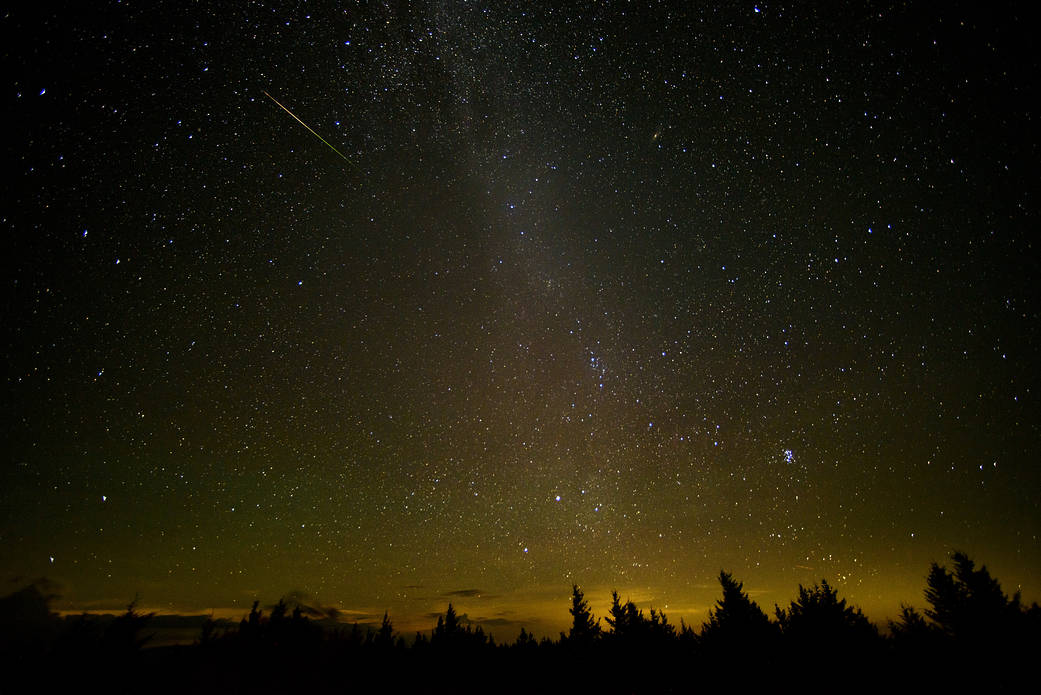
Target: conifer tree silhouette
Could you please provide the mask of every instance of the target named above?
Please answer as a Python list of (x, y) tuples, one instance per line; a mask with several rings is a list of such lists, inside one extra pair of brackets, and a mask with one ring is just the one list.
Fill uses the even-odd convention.
[(642, 643), (646, 644), (649, 638), (656, 632), (674, 634), (674, 628), (664, 620), (664, 615), (654, 612), (653, 621), (646, 618), (643, 613), (630, 599), (621, 604), (617, 591), (612, 591), (612, 604), (605, 619), (612, 630), (610, 635), (613, 642), (633, 645)]
[(839, 599), (836, 592), (823, 578), (821, 583), (810, 588), (799, 586), (799, 597), (791, 603), (787, 611), (777, 607), (776, 613), (781, 632), (790, 643), (806, 645), (811, 644), (832, 651), (854, 646), (865, 646), (878, 638), (877, 629), (868, 621), (859, 608), (848, 606), (845, 599)]
[(588, 646), (598, 639), (601, 632), (599, 620), (595, 619), (583, 594), (578, 585), (573, 584), (572, 607), (568, 610), (573, 619), (572, 626), (567, 636), (568, 643), (578, 646)]
[(127, 611), (110, 623), (103, 633), (101, 646), (103, 650), (113, 655), (125, 656), (139, 652), (154, 635), (140, 635), (147, 623), (154, 617), (155, 613), (141, 614), (136, 611), (137, 598), (127, 606)]
[(771, 622), (766, 614), (743, 590), (743, 584), (733, 578), (731, 574), (721, 570), (719, 580), (724, 594), (709, 613), (709, 621), (703, 625), (701, 636), (702, 644), (712, 649), (719, 648), (736, 647), (762, 649), (776, 633), (776, 626)]
[(676, 631), (675, 626), (669, 623), (667, 617), (663, 611), (657, 610), (650, 608), (650, 619), (646, 626), (650, 639), (659, 646), (672, 641), (676, 638)]
[(459, 623), (456, 611), (450, 602), (446, 611), (444, 625), (445, 634), (455, 634), (459, 629)]
[(914, 608), (910, 606), (902, 604), (899, 621), (890, 620), (888, 624), (891, 632), (896, 636), (903, 638), (913, 638), (930, 632), (932, 628), (923, 616)]
[(1024, 609), (1018, 592), (1010, 598), (1003, 591), (999, 583), (983, 565), (978, 570), (974, 562), (962, 551), (951, 554), (955, 569), (951, 572), (933, 562), (928, 576), (925, 597), (929, 605), (924, 612), (937, 633), (950, 645), (954, 645), (961, 663), (993, 664), (1000, 660), (1031, 658), (1041, 649), (1041, 611), (1035, 603), (1028, 611)]
[(525, 628), (522, 626), (518, 637), (514, 644), (514, 647), (524, 650), (537, 649), (538, 643), (534, 636), (527, 632)]
[(284, 597), (279, 599), (279, 601), (272, 609), (269, 619), (269, 623), (273, 625), (279, 625), (285, 618), (288, 611), (288, 606)]
[(393, 645), (394, 639), (393, 624), (389, 618), (389, 614), (385, 611), (379, 631), (376, 634), (375, 643), (382, 648), (389, 648)]
[(240, 636), (251, 639), (257, 639), (261, 628), (262, 612), (259, 608), (259, 600), (255, 600), (252, 605), (251, 610), (247, 618), (243, 618), (240, 624)]
[(458, 616), (453, 606), (450, 602), (444, 616), (439, 616), (436, 626), (431, 639), (431, 643), (443, 646), (453, 644), (458, 644), (461, 640), (463, 631), (460, 626)]
[(889, 620), (888, 625), (894, 645), (899, 652), (901, 656), (912, 657), (933, 656), (941, 646), (939, 641), (942, 637), (940, 630), (930, 623), (913, 607), (906, 605), (902, 605), (899, 619), (895, 621)]
[(952, 554), (954, 573), (949, 571), (933, 562), (927, 579), (926, 599), (930, 606), (924, 612), (945, 635), (960, 640), (981, 640), (992, 639), (1000, 632), (1009, 628), (1010, 624), (1021, 611), (1019, 593), (1010, 599), (1004, 594), (998, 581), (991, 577), (985, 565), (977, 570), (974, 562), (964, 553), (956, 552)]

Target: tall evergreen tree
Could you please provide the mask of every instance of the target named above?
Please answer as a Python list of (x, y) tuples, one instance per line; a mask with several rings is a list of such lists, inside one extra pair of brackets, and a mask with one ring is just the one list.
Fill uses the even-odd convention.
[(906, 654), (913, 654), (917, 657), (921, 657), (927, 654), (931, 654), (941, 646), (939, 641), (943, 635), (935, 626), (931, 624), (912, 606), (902, 605), (899, 619), (895, 621), (889, 619), (888, 624), (894, 645)]
[(653, 607), (650, 610), (650, 619), (647, 626), (651, 636), (657, 642), (665, 642), (672, 641), (676, 636), (676, 631), (675, 626), (669, 623), (667, 617), (663, 611), (656, 611)]
[(572, 626), (567, 636), (568, 641), (577, 645), (589, 645), (599, 638), (601, 632), (599, 620), (595, 619), (583, 594), (578, 585), (573, 584), (572, 607), (568, 610), (573, 619)]
[(623, 605), (620, 601), (617, 591), (612, 591), (612, 604), (605, 619), (612, 630), (611, 634), (613, 639), (631, 642), (645, 637), (650, 631), (650, 623), (643, 614), (632, 601), (628, 599)]
[(431, 641), (432, 644), (452, 644), (457, 645), (466, 641), (467, 633), (461, 625), (455, 609), (450, 602), (443, 617), (439, 616)]
[(611, 628), (613, 635), (617, 635), (620, 631), (624, 629), (625, 621), (625, 610), (621, 603), (617, 591), (612, 590), (612, 603), (605, 620)]
[(376, 644), (387, 649), (393, 645), (393, 626), (392, 622), (389, 618), (389, 614), (385, 611), (380, 628), (376, 635), (375, 640)]
[(925, 612), (942, 633), (949, 637), (961, 640), (991, 640), (1003, 633), (1007, 633), (1023, 615), (1019, 593), (1010, 598), (1003, 593), (999, 582), (991, 576), (985, 565), (977, 570), (974, 562), (964, 553), (955, 551), (952, 555), (955, 570), (951, 572), (933, 562), (928, 576), (925, 597), (930, 606)]
[(709, 621), (703, 625), (701, 636), (702, 644), (713, 647), (725, 647), (738, 645), (759, 648), (775, 634), (776, 628), (765, 613), (743, 590), (743, 584), (725, 571), (721, 571), (719, 577), (723, 592), (723, 596), (709, 612)]
[(528, 650), (538, 647), (538, 643), (534, 637), (522, 626), (518, 637), (514, 644), (515, 648)]
[(859, 608), (848, 606), (845, 599), (839, 599), (837, 592), (823, 579), (820, 584), (808, 589), (799, 585), (799, 597), (793, 601), (787, 611), (777, 608), (776, 613), (781, 632), (790, 643), (807, 645), (811, 644), (833, 651), (851, 647), (862, 647), (877, 641), (878, 633)]

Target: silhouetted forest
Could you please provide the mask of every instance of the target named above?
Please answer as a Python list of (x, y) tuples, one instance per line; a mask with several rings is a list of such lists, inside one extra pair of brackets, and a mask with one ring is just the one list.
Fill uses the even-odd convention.
[(903, 606), (899, 618), (880, 630), (824, 580), (811, 587), (798, 586), (798, 595), (787, 607), (775, 606), (772, 618), (748, 594), (732, 573), (720, 571), (721, 596), (701, 627), (671, 623), (665, 613), (652, 608), (647, 613), (614, 592), (608, 614), (595, 617), (580, 587), (572, 586), (571, 627), (556, 639), (537, 639), (523, 628), (513, 642), (499, 644), (479, 626), (465, 625), (451, 603), (431, 631), (399, 635), (387, 613), (378, 628), (347, 624), (330, 630), (308, 616), (305, 608), (281, 600), (265, 614), (257, 602), (239, 624), (207, 619), (193, 644), (149, 647), (151, 614), (141, 614), (132, 603), (121, 616), (61, 618), (51, 611), (46, 583), (32, 584), (0, 600), (0, 652), (7, 686), (24, 681), (35, 691), (77, 689), (96, 682), (115, 692), (276, 692), (325, 693), (373, 690), (396, 692), (691, 692), (710, 687), (809, 685), (845, 690), (930, 688), (984, 678), (993, 686), (1031, 673), (1041, 643), (1041, 607), (1022, 605), (1018, 593), (1009, 598), (994, 577), (963, 553), (952, 554), (952, 569), (933, 563), (926, 577), (925, 609)]

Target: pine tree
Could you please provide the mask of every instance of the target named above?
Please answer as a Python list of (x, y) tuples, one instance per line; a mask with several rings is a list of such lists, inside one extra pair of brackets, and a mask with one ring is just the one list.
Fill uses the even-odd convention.
[(580, 588), (575, 584), (573, 585), (572, 606), (569, 611), (573, 618), (573, 624), (567, 636), (568, 641), (577, 645), (589, 645), (599, 638), (601, 632), (599, 620), (595, 620)]
[(380, 628), (375, 638), (376, 644), (382, 647), (388, 648), (393, 645), (393, 626), (388, 613), (385, 611)]
[(439, 616), (431, 641), (434, 644), (439, 644), (455, 643), (460, 641), (464, 632), (460, 626), (458, 617), (452, 604), (449, 603), (445, 616)]
[(632, 642), (640, 640), (650, 632), (650, 623), (643, 614), (631, 600), (627, 600), (625, 604), (621, 604), (617, 591), (612, 591), (612, 604), (609, 610), (609, 614), (605, 619), (612, 630), (611, 634), (613, 639)]
[(422, 631), (417, 631), (412, 647), (414, 651), (418, 650), (422, 650), (429, 646), (430, 642), (426, 635)]
[(913, 607), (905, 605), (901, 605), (900, 617), (897, 621), (889, 620), (888, 625), (895, 645), (902, 650), (915, 653), (918, 657), (925, 652), (930, 652), (939, 646), (937, 641), (942, 633), (932, 625)]
[(820, 584), (808, 589), (799, 585), (799, 598), (792, 602), (787, 611), (777, 608), (776, 613), (782, 634), (795, 643), (812, 643), (829, 650), (836, 650), (857, 644), (862, 646), (878, 639), (877, 629), (868, 621), (859, 608), (848, 606), (845, 599), (839, 599), (836, 591), (823, 579)]
[(1010, 598), (1004, 594), (998, 581), (991, 576), (985, 566), (977, 570), (974, 563), (965, 553), (956, 552), (951, 556), (955, 566), (953, 574), (935, 563), (931, 564), (925, 596), (930, 606), (925, 612), (941, 632), (951, 638), (962, 640), (991, 640), (1008, 631), (1023, 613), (1019, 593)]
[(522, 627), (519, 635), (514, 645), (517, 648), (526, 650), (536, 648), (538, 644), (535, 638)]
[(138, 653), (154, 635), (141, 636), (141, 632), (149, 621), (154, 617), (155, 613), (141, 614), (136, 611), (137, 598), (127, 606), (126, 612), (113, 620), (106, 628), (102, 637), (102, 646), (105, 651), (115, 655), (128, 655)]
[(652, 638), (658, 642), (668, 642), (673, 640), (676, 636), (675, 626), (669, 623), (667, 617), (663, 611), (657, 611), (651, 607), (650, 612), (649, 630)]
[(457, 614), (452, 604), (450, 602), (446, 611), (444, 626), (445, 632), (448, 634), (455, 634), (459, 629), (459, 623)]
[(703, 643), (712, 647), (731, 646), (737, 643), (752, 647), (760, 647), (775, 634), (775, 627), (764, 612), (743, 590), (743, 583), (736, 581), (730, 573), (721, 570), (719, 578), (723, 591), (723, 596), (709, 614), (709, 622), (703, 625), (701, 637)]

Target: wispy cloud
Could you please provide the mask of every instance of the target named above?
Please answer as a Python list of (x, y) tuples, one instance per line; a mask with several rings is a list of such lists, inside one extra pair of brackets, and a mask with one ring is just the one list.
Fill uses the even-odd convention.
[(463, 589), (455, 590), (443, 593), (441, 596), (446, 597), (478, 598), (482, 598), (486, 599), (491, 598), (495, 598), (498, 596), (491, 594), (489, 594), (480, 589), (474, 588), (469, 589)]

